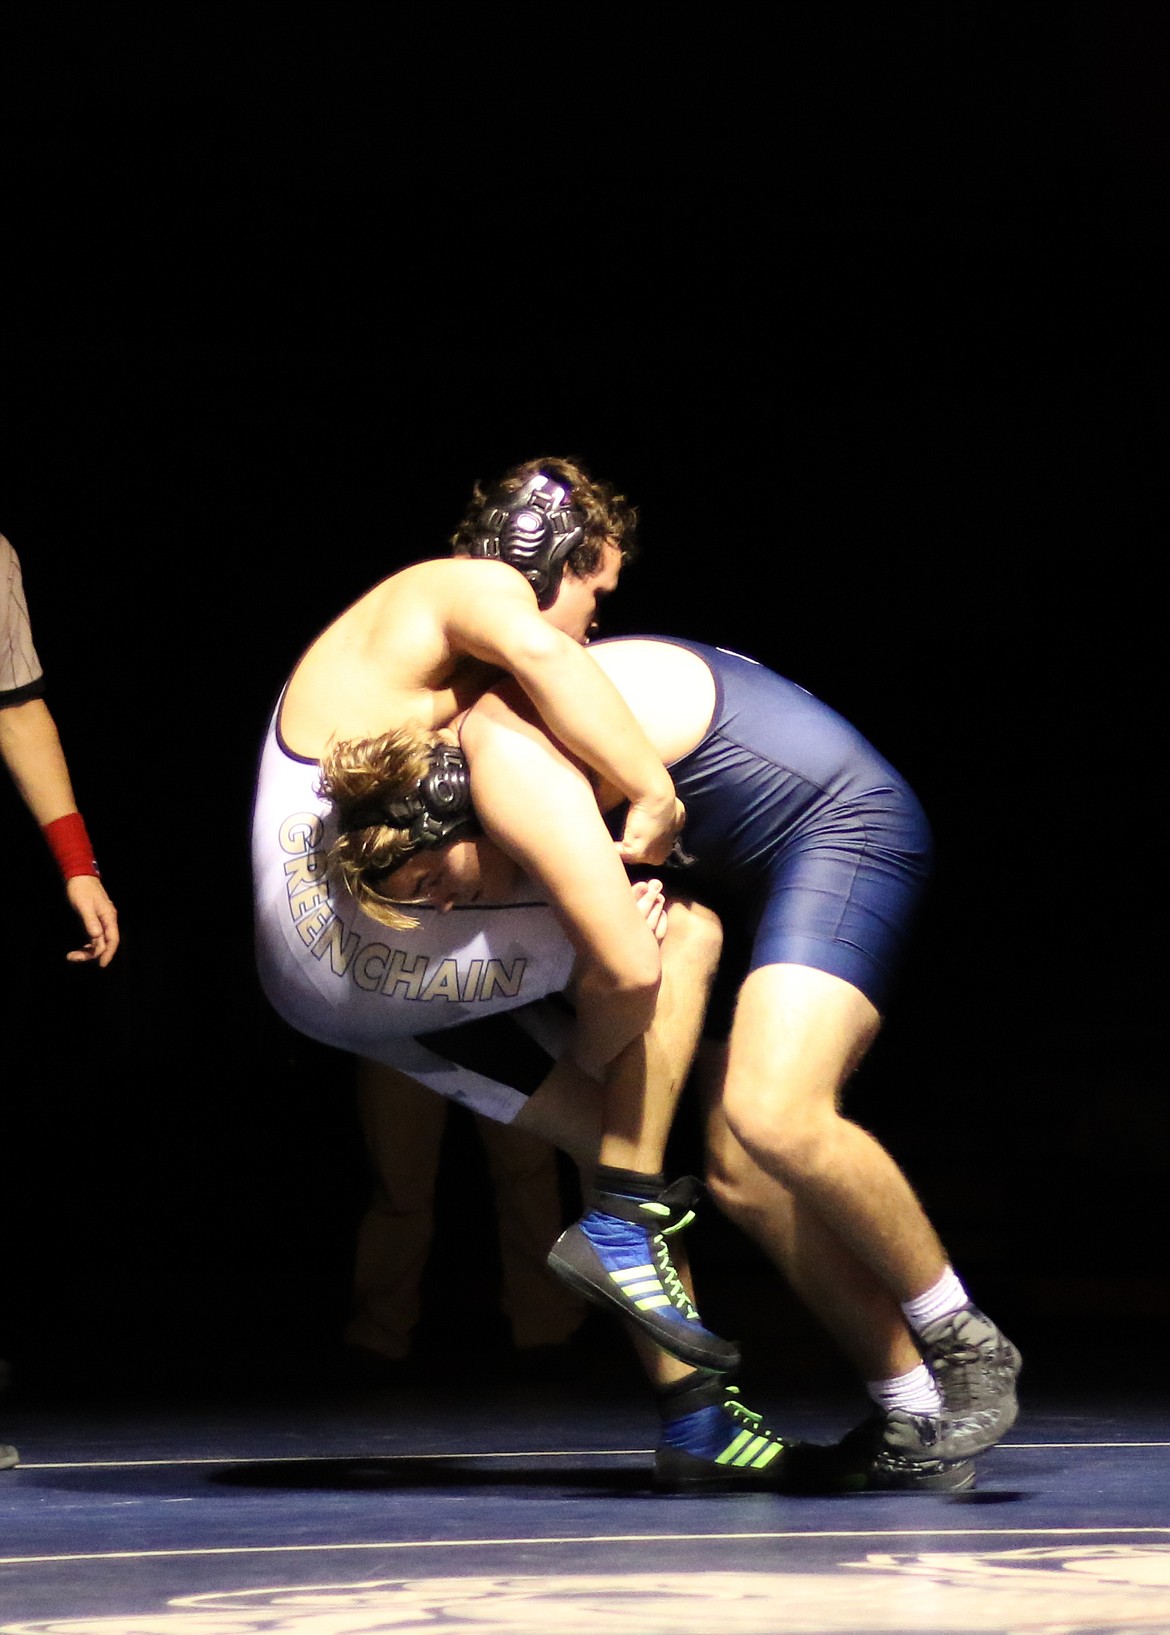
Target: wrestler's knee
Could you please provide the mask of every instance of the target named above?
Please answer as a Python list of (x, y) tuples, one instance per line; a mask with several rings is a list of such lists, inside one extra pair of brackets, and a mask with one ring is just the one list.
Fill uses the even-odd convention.
[(690, 899), (678, 899), (671, 897), (668, 904), (668, 933), (663, 948), (663, 960), (672, 962), (675, 969), (686, 972), (690, 979), (708, 986), (713, 982), (718, 966), (723, 944), (723, 930), (718, 916), (709, 908)]
[(725, 1094), (724, 1111), (729, 1127), (748, 1155), (783, 1184), (796, 1187), (831, 1169), (840, 1119), (833, 1107), (822, 1102), (767, 1091), (756, 1085), (730, 1080)]
[(750, 1236), (755, 1235), (756, 1224), (770, 1217), (774, 1212), (778, 1183), (762, 1172), (758, 1164), (737, 1141), (726, 1141), (708, 1146), (705, 1176), (705, 1184), (711, 1200), (722, 1214)]

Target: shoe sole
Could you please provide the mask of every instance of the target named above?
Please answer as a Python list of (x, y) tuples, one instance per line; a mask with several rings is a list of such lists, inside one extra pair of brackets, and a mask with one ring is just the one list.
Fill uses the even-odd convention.
[(721, 1492), (782, 1493), (788, 1490), (784, 1477), (784, 1453), (780, 1454), (766, 1470), (761, 1471), (714, 1465), (682, 1451), (667, 1448), (656, 1453), (652, 1484), (659, 1493), (682, 1496)]
[(859, 1485), (852, 1486), (845, 1477), (839, 1482), (816, 1483), (791, 1473), (785, 1481), (783, 1470), (776, 1471), (770, 1481), (763, 1475), (668, 1471), (656, 1466), (653, 1479), (655, 1490), (662, 1494), (684, 1497), (712, 1493), (733, 1493), (737, 1491), (749, 1494), (767, 1492), (790, 1497), (865, 1497), (895, 1494), (902, 1496), (937, 1496), (971, 1491), (976, 1486), (976, 1470), (968, 1461), (947, 1472), (878, 1481), (863, 1474), (857, 1478)]
[(895, 1478), (885, 1482), (869, 1480), (862, 1492), (873, 1494), (897, 1493), (903, 1495), (923, 1494), (930, 1495), (958, 1493), (969, 1491), (976, 1485), (976, 1472), (974, 1466), (967, 1461), (960, 1461), (950, 1470), (930, 1475), (921, 1475)]

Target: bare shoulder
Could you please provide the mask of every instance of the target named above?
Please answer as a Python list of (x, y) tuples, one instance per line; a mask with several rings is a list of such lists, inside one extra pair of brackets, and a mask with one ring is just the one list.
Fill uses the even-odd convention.
[(383, 579), (352, 604), (310, 645), (293, 672), (285, 692), (280, 725), (287, 743), (298, 752), (316, 757), (330, 738), (371, 736), (411, 720), (427, 727), (442, 726), (489, 684), (493, 673), (467, 655), (450, 635), (461, 574), (449, 570), (496, 568), (525, 588), (515, 571), (500, 564), (438, 560), (416, 563)]
[(447, 592), (489, 588), (498, 586), (506, 590), (523, 587), (523, 581), (510, 566), (497, 560), (484, 560), (465, 557), (446, 557), (424, 560), (402, 569), (390, 577), (401, 585), (421, 592), (425, 589)]
[(706, 662), (689, 648), (676, 645), (669, 640), (632, 638), (590, 644), (588, 651), (620, 693), (667, 766), (691, 750), (707, 730), (715, 711), (716, 691), (714, 679)]
[[(451, 658), (467, 651), (484, 632), (507, 635), (518, 617), (538, 616), (533, 592), (521, 575), (503, 562), (447, 558), (419, 562), (386, 579), (370, 593), (363, 617), (382, 631), (394, 629), (399, 638), (406, 629), (447, 649)], [(498, 661), (498, 653), (480, 654)]]
[(500, 561), (452, 557), (418, 563), (394, 576), (394, 582), (402, 592), (428, 599), (438, 612), (489, 602), (502, 602), (524, 606), (535, 603), (533, 594), (524, 579), (510, 566)]

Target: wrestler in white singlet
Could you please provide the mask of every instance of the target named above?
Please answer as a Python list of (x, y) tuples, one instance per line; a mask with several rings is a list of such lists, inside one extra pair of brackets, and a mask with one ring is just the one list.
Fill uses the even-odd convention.
[[(478, 905), (441, 914), (423, 904), (412, 910), (421, 922), (416, 929), (395, 932), (366, 915), (349, 896), (332, 897), (325, 876), (325, 855), (334, 835), (327, 804), (315, 793), (319, 764), (294, 755), (279, 739), (277, 705), (264, 742), (254, 804), (252, 840), (258, 970), (263, 990), (277, 1012), (295, 1029), (325, 1044), (400, 1068), (434, 1090), (502, 1122), (510, 1122), (527, 1101), (522, 1093), (443, 1058), (416, 1037), (488, 1016), (513, 1011), (567, 987), (575, 953), (542, 900), (489, 907)], [(527, 1011), (518, 1020), (555, 1054), (556, 1041), (539, 1015)]]

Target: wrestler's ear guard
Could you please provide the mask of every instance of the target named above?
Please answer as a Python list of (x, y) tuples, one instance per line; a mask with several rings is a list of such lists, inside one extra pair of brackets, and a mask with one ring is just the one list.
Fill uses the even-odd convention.
[(435, 846), (480, 830), (472, 805), (469, 772), (463, 751), (451, 745), (437, 742), (431, 750), (428, 769), (413, 790), (401, 799), (370, 802), (352, 812), (345, 826), (347, 832), (371, 826), (391, 825), (408, 831), (411, 849)]
[(474, 558), (502, 560), (517, 569), (533, 587), (540, 609), (547, 609), (557, 598), (567, 557), (584, 538), (585, 516), (572, 502), (569, 487), (538, 472), (513, 493), (497, 490), (489, 496), (477, 521), (468, 554)]

